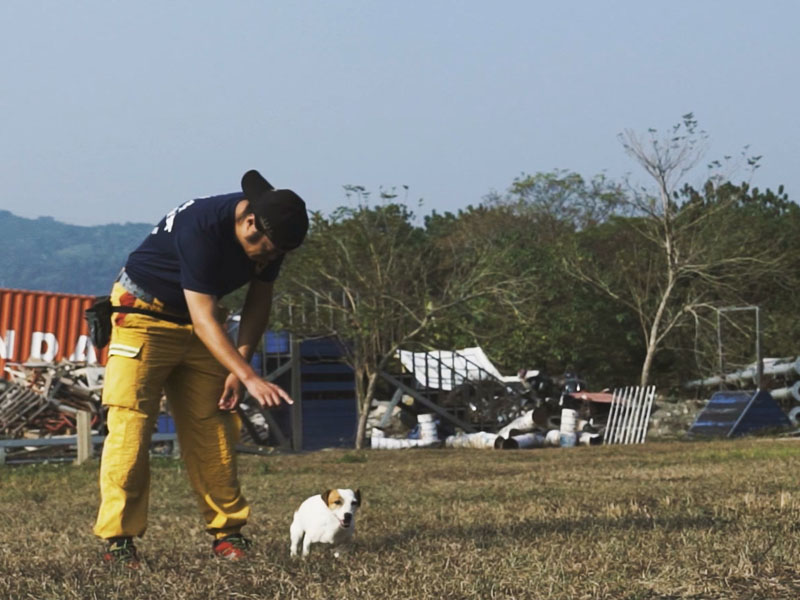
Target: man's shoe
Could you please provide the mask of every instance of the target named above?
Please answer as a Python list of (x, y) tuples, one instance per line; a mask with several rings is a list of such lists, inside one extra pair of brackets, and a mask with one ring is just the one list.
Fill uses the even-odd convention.
[(108, 539), (108, 545), (106, 551), (103, 555), (104, 562), (120, 565), (133, 569), (137, 569), (140, 564), (136, 549), (131, 537), (117, 537)]
[(245, 557), (251, 546), (251, 541), (239, 533), (234, 533), (218, 539), (214, 540), (213, 545), (213, 551), (215, 556), (231, 560), (239, 560)]

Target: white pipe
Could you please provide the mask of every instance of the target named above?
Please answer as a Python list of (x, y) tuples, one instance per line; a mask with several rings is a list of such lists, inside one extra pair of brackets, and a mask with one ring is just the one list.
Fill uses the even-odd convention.
[[(743, 380), (756, 378), (757, 372), (757, 366), (750, 366), (745, 369), (720, 376), (714, 376), (690, 381), (685, 384), (685, 388), (704, 387), (712, 387), (724, 382), (729, 383), (734, 383)], [(800, 375), (800, 357), (793, 359), (775, 359), (773, 362), (765, 361), (763, 373), (770, 376), (794, 374), (795, 375)]]
[(498, 431), (498, 435), (508, 439), (513, 429), (520, 433), (525, 433), (529, 432), (535, 428), (535, 425), (533, 419), (533, 410), (532, 410), (515, 419)]
[(494, 448), (494, 444), (498, 435), (486, 432), (477, 432), (473, 433), (448, 436), (445, 440), (445, 446), (449, 448)]
[(770, 390), (770, 394), (777, 400), (783, 400), (792, 398), (800, 403), (800, 381), (797, 381), (790, 387), (779, 388), (774, 390)]

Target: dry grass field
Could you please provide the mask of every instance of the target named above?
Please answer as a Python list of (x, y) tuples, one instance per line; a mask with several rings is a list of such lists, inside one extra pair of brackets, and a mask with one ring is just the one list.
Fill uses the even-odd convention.
[[(109, 569), (99, 561), (101, 546), (89, 533), (97, 505), (97, 460), (83, 466), (45, 465), (0, 468), (0, 599), (194, 599), (329, 598), (412, 599), (467, 598), (583, 599), (688, 598), (800, 598), (800, 441), (755, 440), (653, 443), (642, 446), (509, 451), (423, 450), (349, 452), (342, 449), (301, 455), (241, 456), (242, 480), (255, 512), (246, 532), (253, 539), (255, 552), (248, 562), (230, 563), (214, 559), (179, 460), (154, 459), (150, 528), (138, 545), (147, 565), (138, 571)], [(328, 546), (314, 546), (309, 560), (289, 559), (288, 530), (293, 511), (302, 499), (327, 487), (361, 487), (365, 503), (358, 516), (356, 545), (351, 553), (336, 559)]]

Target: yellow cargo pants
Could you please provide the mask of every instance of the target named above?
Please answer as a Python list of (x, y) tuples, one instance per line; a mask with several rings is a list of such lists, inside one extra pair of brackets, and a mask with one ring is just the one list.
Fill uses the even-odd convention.
[[(209, 532), (217, 537), (237, 532), (246, 523), (250, 510), (238, 484), (235, 445), (241, 424), (237, 414), (220, 411), (216, 406), (222, 392), (227, 371), (213, 356), (195, 334), (191, 325), (180, 325), (145, 315), (130, 313), (114, 313), (102, 402), (108, 409), (107, 420), (108, 434), (104, 443), (100, 473), (101, 502), (94, 530), (94, 534), (104, 539), (121, 536), (142, 536), (146, 530), (150, 487), (149, 446), (159, 411), (162, 391), (166, 392), (187, 472)], [(163, 311), (164, 307), (157, 299), (150, 303), (135, 298), (117, 282), (111, 293), (112, 303)]]

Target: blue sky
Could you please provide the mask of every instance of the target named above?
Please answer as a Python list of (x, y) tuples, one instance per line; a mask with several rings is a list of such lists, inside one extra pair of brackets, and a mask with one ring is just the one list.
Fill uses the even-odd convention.
[(739, 153), (744, 145), (764, 158), (752, 182), (764, 188), (784, 184), (792, 199), (800, 199), (800, 117), (797, 110), (800, 1), (681, 0), (665, 3), (621, 0), (540, 2), (536, 1), (246, 1), (139, 2), (10, 0), (0, 3), (0, 207), (23, 217), (51, 216), (70, 223), (155, 222), (172, 207), (191, 197), (235, 191), (245, 170), (257, 167), (275, 186), (295, 188), (313, 209), (325, 212), (348, 202), (341, 186), (356, 183), (373, 190), (409, 185), (408, 204), (425, 201), (419, 212), (454, 210), (479, 202), (490, 190), (504, 191), (519, 174), (568, 168), (589, 178), (598, 173), (647, 181), (623, 150), (616, 135), (624, 130), (666, 129), (691, 110), (711, 136), (708, 159)]

